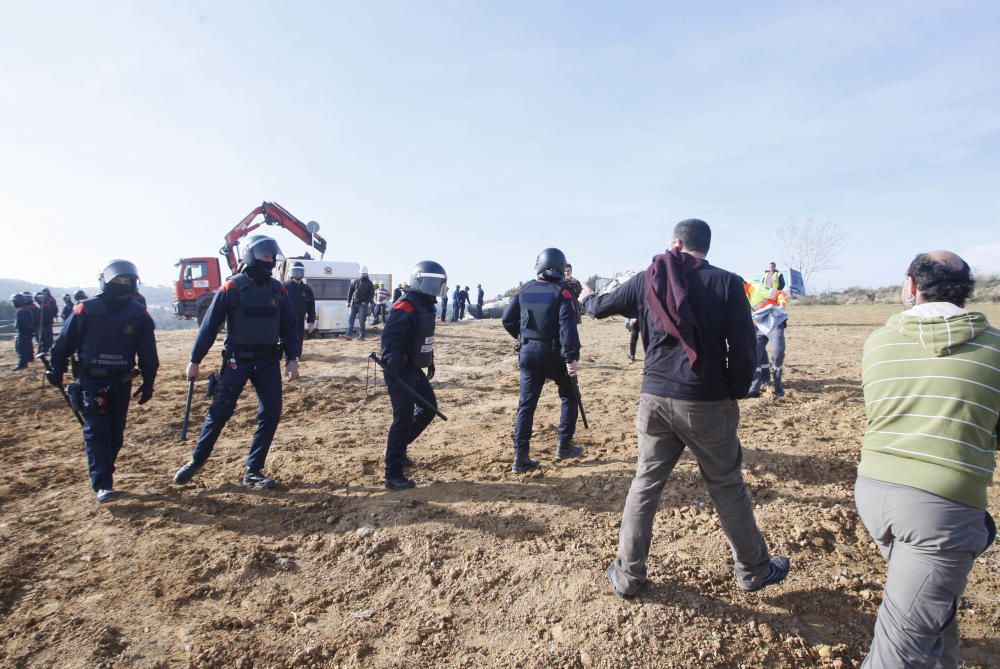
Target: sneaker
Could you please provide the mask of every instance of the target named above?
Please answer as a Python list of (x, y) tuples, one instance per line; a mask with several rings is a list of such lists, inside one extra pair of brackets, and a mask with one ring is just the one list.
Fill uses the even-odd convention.
[(190, 460), (176, 472), (173, 478), (175, 484), (182, 485), (189, 483), (197, 472), (201, 469), (202, 465), (195, 462), (194, 460)]
[(523, 457), (517, 457), (514, 461), (512, 467), (512, 472), (518, 474), (525, 473), (537, 469), (540, 465), (540, 461), (525, 456)]
[(109, 489), (101, 489), (96, 492), (96, 499), (97, 503), (104, 503), (112, 501), (118, 498), (118, 494), (116, 491)]
[(630, 362), (634, 362), (635, 360), (635, 356), (631, 354), (629, 354), (628, 353), (627, 358)]
[(358, 337), (358, 341), (362, 341), (366, 340), (366, 336), (365, 335), (361, 335)]
[(406, 478), (402, 475), (399, 476), (387, 477), (385, 481), (385, 488), (388, 490), (397, 491), (415, 488), (415, 481)]
[(28, 365), (19, 365), (13, 368), (12, 367), (12, 371), (18, 371), (22, 370), (27, 369)]
[(556, 453), (556, 459), (561, 460), (583, 456), (584, 451), (583, 447), (575, 444), (570, 444), (565, 446), (560, 445)]
[(265, 476), (259, 471), (247, 470), (243, 478), (243, 485), (251, 488), (262, 489), (269, 489), (275, 487), (275, 481)]
[(786, 578), (790, 570), (790, 562), (788, 558), (783, 556), (771, 557), (769, 568), (769, 573), (767, 577), (755, 584), (745, 587), (741, 583), (740, 588), (745, 592), (755, 592), (761, 590), (769, 585), (779, 583)]

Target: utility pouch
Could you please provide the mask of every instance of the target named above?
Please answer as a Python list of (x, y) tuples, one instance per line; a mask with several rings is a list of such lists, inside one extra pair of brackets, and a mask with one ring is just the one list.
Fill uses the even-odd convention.
[(103, 379), (110, 378), (112, 374), (110, 369), (98, 367), (86, 367), (83, 371), (87, 376), (93, 379)]
[(206, 395), (208, 397), (213, 397), (218, 383), (218, 376), (215, 372), (211, 372), (208, 376), (207, 380)]
[(81, 367), (79, 359), (74, 355), (70, 360), (70, 368), (73, 379), (79, 378)]

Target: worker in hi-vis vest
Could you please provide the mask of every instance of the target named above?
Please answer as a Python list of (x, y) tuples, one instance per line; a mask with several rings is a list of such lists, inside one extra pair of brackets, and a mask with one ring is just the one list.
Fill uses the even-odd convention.
[(771, 356), (774, 365), (773, 384), (775, 396), (780, 397), (784, 395), (784, 389), (782, 383), (782, 368), (785, 352), (785, 329), (787, 325), (787, 313), (785, 309), (787, 302), (787, 295), (780, 289), (767, 287), (761, 282), (745, 282), (745, 291), (751, 307), (752, 317), (756, 326), (757, 364), (753, 379), (747, 397), (760, 397), (761, 385), (771, 381), (771, 367), (766, 346), (771, 343)]

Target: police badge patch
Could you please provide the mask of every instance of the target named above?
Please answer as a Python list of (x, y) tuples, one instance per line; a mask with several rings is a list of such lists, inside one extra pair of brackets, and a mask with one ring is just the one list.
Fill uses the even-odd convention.
[(126, 324), (124, 327), (124, 334), (127, 335), (132, 335), (135, 331), (135, 327), (134, 325), (130, 323), (131, 324)]

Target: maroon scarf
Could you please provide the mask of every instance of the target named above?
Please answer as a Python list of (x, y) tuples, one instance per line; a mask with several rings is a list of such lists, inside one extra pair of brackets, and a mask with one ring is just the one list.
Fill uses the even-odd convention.
[(701, 267), (705, 261), (680, 251), (675, 248), (663, 254), (655, 256), (646, 272), (645, 299), (654, 323), (661, 329), (681, 343), (685, 350), (692, 369), (696, 374), (700, 371), (698, 343), (699, 335), (696, 321), (689, 301), (687, 276)]

